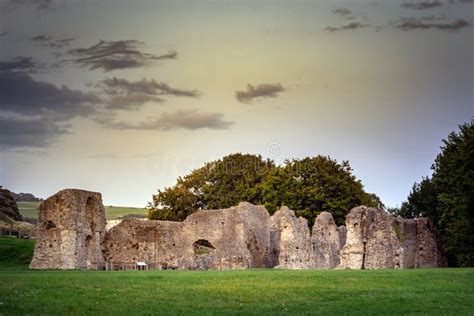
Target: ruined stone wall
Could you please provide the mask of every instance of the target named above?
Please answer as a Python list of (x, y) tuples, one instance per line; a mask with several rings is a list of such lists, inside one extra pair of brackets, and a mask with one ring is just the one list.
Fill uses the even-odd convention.
[(339, 252), (342, 246), (340, 236), (341, 232), (344, 237), (344, 229), (340, 231), (335, 223), (331, 214), (327, 212), (323, 212), (317, 216), (311, 234), (308, 225), (307, 220), (301, 217), (297, 218), (294, 212), (286, 207), (283, 207), (271, 217), (271, 223), (270, 234), (275, 255), (274, 266), (278, 268), (291, 269), (331, 269), (337, 267), (340, 262)]
[(144, 261), (156, 268), (175, 269), (230, 269), (270, 267), (270, 241), (268, 231), (269, 215), (265, 208), (247, 203), (241, 203), (237, 206), (229, 209), (200, 211), (192, 214), (183, 222), (151, 221), (142, 221), (134, 219), (126, 219), (109, 231), (106, 238), (106, 257), (109, 262), (132, 264), (137, 261)]
[(37, 269), (69, 269), (102, 268), (106, 262), (118, 267), (130, 267), (139, 261), (146, 262), (151, 269), (234, 269), (257, 268), (316, 269), (348, 268), (353, 269), (404, 268), (440, 267), (447, 265), (439, 244), (439, 238), (431, 222), (422, 218), (411, 220), (396, 218), (382, 210), (362, 206), (353, 209), (346, 217), (346, 226), (337, 227), (330, 213), (322, 212), (318, 215), (311, 232), (306, 219), (297, 217), (293, 211), (284, 206), (271, 217), (263, 206), (257, 206), (244, 202), (235, 207), (219, 210), (204, 210), (193, 213), (182, 222), (143, 220), (128, 218), (106, 231), (104, 210), (99, 193), (71, 189), (61, 191), (49, 198), (40, 205), (37, 229), (37, 242), (31, 267)]
[(336, 268), (340, 263), (340, 256), (339, 254), (343, 244), (340, 239), (340, 233), (344, 231), (342, 228), (339, 230), (331, 214), (327, 212), (321, 212), (316, 218), (312, 233), (313, 251), (315, 256), (314, 261), (314, 268), (323, 269), (329, 269)]
[(410, 220), (397, 218), (379, 209), (361, 206), (353, 209), (346, 217), (347, 237), (346, 243), (341, 252), (341, 267), (353, 269), (403, 268), (446, 267), (446, 262), (440, 247), (438, 238), (430, 221), (423, 218)]
[(40, 204), (36, 235), (37, 239), (33, 259), (29, 268), (38, 269), (77, 269), (96, 268), (104, 263), (103, 248), (103, 243), (105, 235), (105, 214), (100, 193), (71, 189), (67, 189), (57, 193)]

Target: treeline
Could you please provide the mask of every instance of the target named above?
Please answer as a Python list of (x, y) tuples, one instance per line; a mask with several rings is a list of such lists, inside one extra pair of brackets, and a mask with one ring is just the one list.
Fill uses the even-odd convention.
[(16, 202), (40, 202), (43, 200), (40, 198), (38, 198), (33, 195), (34, 194), (28, 193), (17, 193), (11, 192)]
[(384, 206), (376, 195), (365, 192), (362, 183), (352, 174), (352, 170), (347, 160), (340, 163), (326, 156), (319, 156), (300, 159), (286, 160), (282, 166), (278, 166), (271, 159), (264, 159), (259, 155), (254, 155), (237, 153), (229, 155), (221, 159), (207, 163), (186, 176), (178, 178), (176, 185), (159, 191), (154, 195), (148, 207), (150, 219), (181, 221), (196, 210), (226, 208), (237, 205), (240, 201), (247, 201), (251, 203), (265, 205), (271, 214), (284, 205), (296, 211), (297, 215), (305, 217), (311, 226), (316, 216), (322, 211), (331, 212), (338, 226), (344, 224), (346, 214), (354, 207), (361, 205), (374, 206)]
[(414, 184), (406, 202), (399, 208), (389, 209), (392, 213), (406, 218), (425, 217), (430, 218), (436, 226), (441, 236), (444, 249), (448, 256), (448, 262), (450, 266), (474, 266), (474, 123), (460, 125), (459, 131), (450, 133), (443, 143), (441, 149), (432, 166), (433, 173), (431, 177), (425, 177), (418, 183)]

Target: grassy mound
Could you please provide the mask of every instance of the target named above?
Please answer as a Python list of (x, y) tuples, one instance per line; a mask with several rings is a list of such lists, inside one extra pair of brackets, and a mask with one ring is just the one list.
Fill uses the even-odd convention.
[(24, 269), (28, 268), (28, 266), (32, 258), (35, 242), (35, 240), (10, 238), (4, 237), (0, 237), (0, 268), (7, 268)]

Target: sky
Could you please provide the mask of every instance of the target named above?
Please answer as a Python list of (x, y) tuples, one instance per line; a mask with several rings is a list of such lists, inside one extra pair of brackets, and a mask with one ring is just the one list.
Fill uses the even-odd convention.
[(44, 198), (64, 188), (79, 188), (101, 192), (105, 205), (145, 206), (157, 190), (174, 185), (178, 176), (183, 176), (204, 163), (237, 152), (259, 154), (280, 164), (286, 159), (326, 155), (339, 161), (348, 160), (356, 177), (362, 181), (366, 191), (376, 193), (387, 206), (398, 206), (405, 200), (414, 182), (431, 173), (431, 166), (445, 137), (460, 124), (471, 121), (474, 114), (474, 0), (420, 1), (405, 0), (297, 1), (127, 1), (5, 0), (0, 3), (0, 184), (16, 192), (29, 192)]

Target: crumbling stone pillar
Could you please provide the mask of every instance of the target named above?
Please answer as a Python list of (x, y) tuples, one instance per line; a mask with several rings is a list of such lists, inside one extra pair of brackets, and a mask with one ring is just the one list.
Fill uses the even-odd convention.
[(362, 206), (352, 209), (346, 217), (347, 241), (341, 252), (341, 268), (360, 269), (401, 268), (415, 268), (442, 267), (446, 266), (446, 259), (441, 249), (438, 236), (430, 220), (424, 218), (410, 219), (397, 218), (383, 210)]
[(57, 193), (41, 203), (39, 209), (39, 216), (37, 226), (37, 240), (33, 259), (30, 265), (31, 269), (94, 269), (101, 268), (104, 264), (103, 248), (105, 235), (105, 213), (100, 193), (86, 191), (74, 189), (66, 189)]

